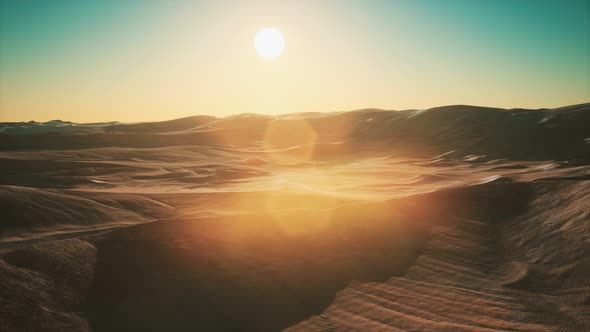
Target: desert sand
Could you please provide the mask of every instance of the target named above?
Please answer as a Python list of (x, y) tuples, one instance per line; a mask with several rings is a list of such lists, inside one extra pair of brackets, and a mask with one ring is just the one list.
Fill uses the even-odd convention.
[(460, 105), (421, 110), (390, 111), (373, 109), (333, 113), (305, 113), (274, 116), (247, 114), (225, 117), (197, 116), (161, 122), (79, 124), (63, 121), (0, 123), (0, 331), (524, 331), (590, 331), (590, 103), (553, 109), (502, 109)]

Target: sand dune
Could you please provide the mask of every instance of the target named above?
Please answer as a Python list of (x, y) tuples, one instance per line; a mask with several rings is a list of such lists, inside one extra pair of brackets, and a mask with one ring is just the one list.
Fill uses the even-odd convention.
[(99, 194), (62, 190), (49, 190), (12, 186), (0, 186), (0, 207), (3, 217), (1, 233), (3, 242), (15, 242), (57, 234), (121, 226), (152, 221), (160, 216), (171, 215), (172, 207), (155, 199), (139, 195), (129, 194)]
[[(287, 331), (316, 331), (373, 329), (383, 331), (411, 330), (464, 331), (550, 331), (560, 330), (583, 331), (590, 329), (588, 301), (590, 297), (590, 262), (588, 258), (588, 241), (581, 238), (587, 236), (588, 219), (587, 212), (590, 186), (586, 184), (549, 185), (544, 183), (536, 183), (529, 188), (534, 197), (525, 207), (530, 211), (516, 218), (492, 217), (502, 205), (490, 207), (495, 211), (457, 211), (442, 218), (430, 230), (431, 238), (424, 248), (422, 254), (402, 277), (394, 277), (382, 283), (354, 283), (338, 293), (333, 303), (323, 313), (293, 327)], [(509, 190), (505, 194), (514, 195), (516, 190)], [(553, 199), (556, 194), (562, 197), (558, 200)], [(555, 205), (547, 208), (548, 201)]]
[[(29, 135), (7, 135), (1, 133), (0, 150), (44, 148), (59, 149), (102, 147), (136, 147), (140, 148), (189, 145), (227, 145), (247, 147), (254, 147), (261, 141), (266, 141), (268, 147), (286, 147), (304, 144), (331, 143), (362, 144), (349, 149), (343, 149), (350, 153), (376, 145), (375, 151), (386, 149), (400, 155), (432, 155), (454, 150), (459, 155), (485, 155), (491, 158), (587, 160), (590, 150), (590, 145), (585, 141), (588, 137), (590, 118), (590, 103), (553, 109), (530, 110), (518, 109), (509, 110), (460, 105), (441, 107), (419, 111), (399, 111), (367, 110), (340, 113), (298, 114), (277, 117), (248, 115), (219, 118), (207, 116), (198, 116), (153, 123), (102, 125), (84, 127), (98, 129), (97, 133), (80, 135), (73, 137), (63, 134), (45, 135), (43, 141)], [(291, 135), (281, 135), (287, 131)]]
[(43, 123), (5, 123), (0, 127), (0, 331), (128, 331), (132, 330), (279, 331), (581, 331), (590, 329), (590, 228), (590, 103), (554, 109), (510, 110), (469, 106), (448, 106), (424, 110), (389, 111), (372, 109), (335, 113), (308, 113), (267, 116), (245, 114), (222, 118), (199, 116), (153, 123), (76, 124), (62, 121)]

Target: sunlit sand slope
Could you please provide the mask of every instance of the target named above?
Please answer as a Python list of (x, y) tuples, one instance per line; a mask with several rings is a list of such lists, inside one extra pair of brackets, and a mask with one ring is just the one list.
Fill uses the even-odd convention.
[[(518, 217), (506, 218), (492, 218), (496, 213), (504, 209), (505, 205), (490, 206), (494, 211), (456, 211), (442, 215), (439, 221), (430, 229), (431, 239), (424, 248), (422, 254), (402, 277), (394, 277), (382, 283), (376, 282), (368, 283), (356, 282), (338, 293), (333, 303), (321, 314), (292, 327), (288, 331), (378, 330), (387, 331), (551, 331), (559, 330), (584, 331), (590, 329), (590, 241), (590, 219), (588, 215), (590, 188), (588, 183), (536, 183), (531, 186), (533, 198), (525, 212)], [(513, 195), (515, 190), (509, 190), (504, 194)]]

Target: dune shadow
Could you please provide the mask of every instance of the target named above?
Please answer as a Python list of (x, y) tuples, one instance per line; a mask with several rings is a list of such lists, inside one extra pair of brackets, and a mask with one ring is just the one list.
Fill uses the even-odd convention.
[(433, 223), (446, 222), (460, 216), (480, 219), (493, 223), (499, 222), (506, 216), (521, 212), (531, 199), (530, 186), (522, 183), (499, 183), (447, 190), (384, 202), (351, 204), (333, 210), (327, 220), (321, 220), (319, 211), (291, 213), (289, 217), (265, 214), (249, 214), (240, 216), (160, 221), (116, 230), (95, 242), (98, 252), (94, 283), (89, 297), (86, 314), (93, 329), (97, 331), (150, 330), (193, 330), (197, 328), (208, 331), (279, 331), (326, 309), (337, 293), (353, 281), (381, 281), (403, 274), (416, 259), (429, 236), (428, 230)]
[(297, 231), (288, 229), (272, 215), (262, 214), (192, 220), (170, 220), (141, 225), (115, 231), (96, 242), (98, 253), (94, 283), (86, 310), (91, 325), (95, 331), (170, 330), (241, 331), (278, 331), (323, 310), (330, 304), (336, 293), (353, 280), (382, 281), (405, 270), (414, 261), (428, 234), (387, 203), (357, 205), (335, 210), (326, 225), (308, 232), (300, 229), (317, 221), (309, 216), (299, 219), (300, 224)]

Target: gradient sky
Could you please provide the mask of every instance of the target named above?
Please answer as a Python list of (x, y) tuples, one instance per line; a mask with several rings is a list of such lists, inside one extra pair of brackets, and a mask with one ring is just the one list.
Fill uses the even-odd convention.
[[(199, 114), (225, 115), (247, 112), (271, 114), (314, 111), (339, 111), (372, 107), (388, 109), (424, 108), (453, 104), (535, 108), (590, 102), (590, 1), (497, 0), (335, 1), (236, 1), (66, 0), (0, 0), (0, 121), (17, 121), (61, 119), (82, 122), (105, 121), (154, 121)], [(282, 30), (286, 43), (285, 53), (276, 60), (263, 60), (254, 51), (253, 38), (257, 30), (267, 26)]]

